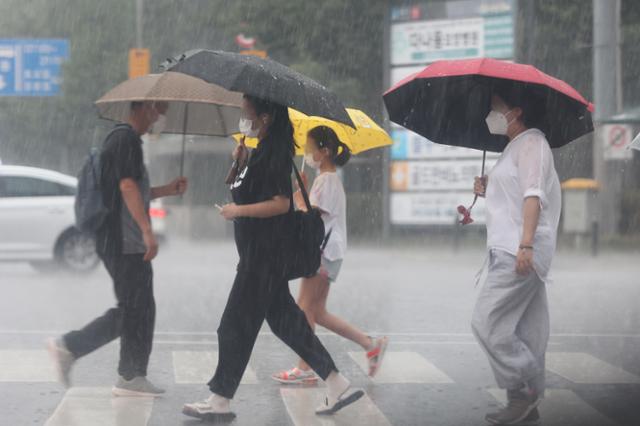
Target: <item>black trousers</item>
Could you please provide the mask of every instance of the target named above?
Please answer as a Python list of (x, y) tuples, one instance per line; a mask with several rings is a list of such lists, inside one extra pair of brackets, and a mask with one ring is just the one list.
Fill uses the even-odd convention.
[(101, 255), (104, 265), (112, 278), (117, 302), (117, 306), (106, 311), (101, 317), (97, 318), (79, 330), (69, 332), (63, 338), (68, 349), (78, 358), (88, 354), (119, 337), (120, 341), (120, 358), (118, 373), (127, 380), (137, 376), (146, 376), (148, 363), (151, 352), (155, 321), (155, 302), (153, 292), (153, 273), (151, 263), (143, 261), (143, 254), (118, 254), (114, 255)]
[(288, 281), (275, 272), (269, 262), (262, 261), (254, 262), (245, 262), (241, 260), (235, 280), (224, 311), (218, 331), (219, 353), (218, 365), (214, 376), (208, 384), (211, 391), (221, 396), (232, 399), (237, 389), (247, 365), (262, 323), (266, 319), (274, 334), (304, 359), (323, 380), (327, 378), (331, 372), (337, 369), (332, 359), (309, 325), (304, 313), (297, 305), (290, 293)]

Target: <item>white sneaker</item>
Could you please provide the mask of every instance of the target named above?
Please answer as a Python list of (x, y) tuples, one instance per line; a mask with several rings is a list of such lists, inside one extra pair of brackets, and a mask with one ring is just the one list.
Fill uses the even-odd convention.
[(334, 414), (343, 408), (355, 402), (364, 396), (364, 391), (360, 389), (354, 389), (350, 387), (342, 393), (337, 399), (332, 398), (331, 396), (327, 395), (322, 405), (316, 409), (316, 415), (330, 415)]
[(211, 395), (209, 398), (201, 402), (189, 403), (184, 404), (182, 412), (188, 416), (211, 422), (229, 422), (235, 419), (236, 414), (231, 411), (229, 407), (221, 407), (215, 400), (215, 395)]
[(68, 388), (71, 386), (70, 373), (72, 367), (76, 359), (73, 354), (69, 351), (61, 338), (57, 339), (52, 338), (47, 340), (47, 348), (54, 365), (58, 379), (58, 381)]
[(135, 377), (131, 380), (127, 380), (121, 377), (120, 376), (116, 384), (112, 389), (112, 393), (114, 396), (129, 397), (158, 397), (165, 393), (164, 389), (159, 388), (153, 384), (145, 377), (139, 376), (140, 377)]

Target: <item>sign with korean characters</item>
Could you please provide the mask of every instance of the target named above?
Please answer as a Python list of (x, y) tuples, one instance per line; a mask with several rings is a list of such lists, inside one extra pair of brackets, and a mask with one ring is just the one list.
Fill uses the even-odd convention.
[(0, 39), (0, 96), (53, 96), (58, 94), (60, 90), (62, 65), (69, 57), (69, 41), (64, 39)]

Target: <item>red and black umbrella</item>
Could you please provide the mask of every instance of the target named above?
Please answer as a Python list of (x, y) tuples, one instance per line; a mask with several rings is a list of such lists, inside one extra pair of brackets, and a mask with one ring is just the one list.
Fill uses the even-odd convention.
[[(536, 127), (544, 133), (552, 148), (558, 148), (594, 130), (591, 114), (593, 107), (579, 92), (565, 82), (548, 75), (532, 66), (486, 58), (478, 59), (442, 61), (434, 62), (421, 71), (412, 75), (401, 81), (384, 94), (384, 101), (391, 121), (417, 133), (436, 143), (470, 148), (493, 152), (502, 152), (508, 143), (508, 137), (501, 135), (494, 135), (489, 132), (485, 119), (491, 108), (491, 95), (497, 91), (517, 92), (522, 100), (533, 106), (530, 110), (535, 112)], [(470, 210), (460, 206), (459, 211), (464, 216), (463, 223), (471, 223)], [(484, 174), (484, 156), (481, 174)]]
[(523, 92), (526, 98), (536, 103), (539, 114), (537, 127), (544, 133), (552, 148), (558, 148), (594, 130), (591, 115), (593, 107), (582, 95), (567, 83), (546, 74), (532, 66), (485, 58), (478, 59), (442, 61), (434, 62), (421, 71), (404, 79), (384, 94), (384, 101), (391, 121), (417, 133), (436, 143), (464, 147), (493, 152), (502, 152), (508, 142), (506, 136), (490, 134), (484, 120), (490, 110), (491, 96), (498, 86), (511, 90)]

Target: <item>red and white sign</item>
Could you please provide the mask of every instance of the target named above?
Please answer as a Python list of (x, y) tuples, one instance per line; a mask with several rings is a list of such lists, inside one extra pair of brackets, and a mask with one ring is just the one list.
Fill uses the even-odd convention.
[(630, 144), (633, 138), (633, 132), (631, 126), (625, 125), (614, 124), (603, 126), (602, 131), (604, 142), (604, 158), (608, 160), (622, 160), (632, 158), (632, 152), (627, 148)]
[(241, 33), (236, 36), (236, 42), (240, 48), (247, 49), (252, 49), (254, 48), (256, 43), (256, 39), (252, 37), (247, 37), (243, 34)]

